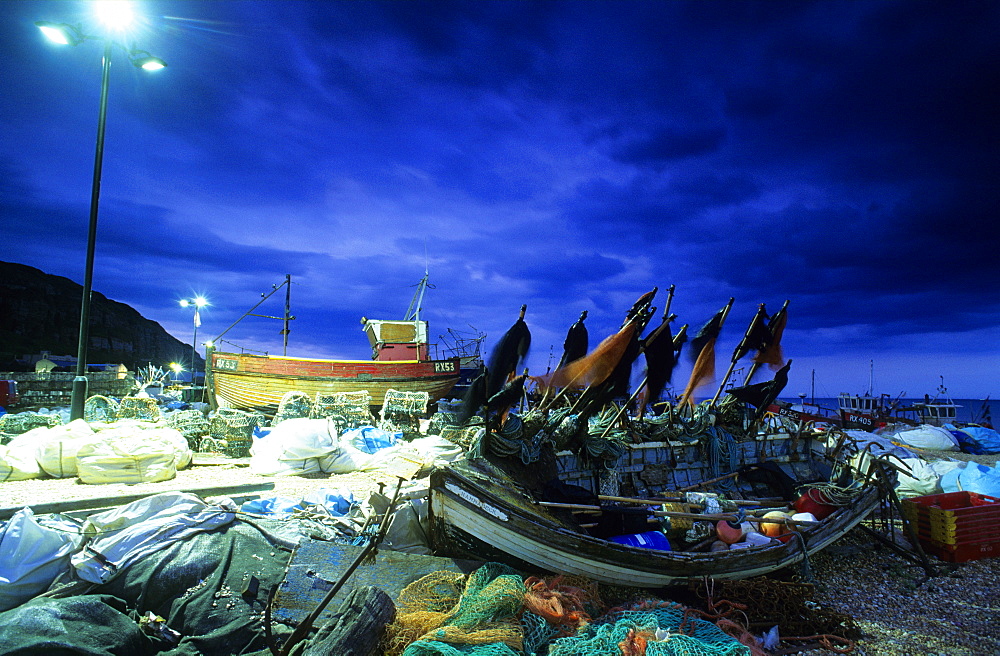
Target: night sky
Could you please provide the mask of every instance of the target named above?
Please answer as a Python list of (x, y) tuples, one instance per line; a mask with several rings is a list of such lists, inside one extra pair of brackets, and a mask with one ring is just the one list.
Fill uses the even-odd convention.
[[(137, 309), (186, 343), (192, 342), (192, 313), (177, 301), (201, 293), (209, 299), (198, 341), (217, 336), (287, 275), (293, 276), (290, 355), (366, 359), (370, 355), (359, 317), (401, 318), (426, 267), (432, 284), (423, 307), (432, 335), (482, 330), (489, 351), (527, 303), (533, 375), (558, 362), (567, 328), (587, 309), (591, 346), (618, 328), (631, 303), (656, 285), (661, 311), (669, 284), (677, 285), (672, 311), (695, 331), (732, 297), (736, 299), (717, 347), (720, 375), (760, 302), (772, 313), (790, 300), (783, 350), (794, 361), (785, 397), (812, 391), (821, 397), (867, 391), (873, 373), (875, 392), (922, 397), (944, 381), (953, 397), (1000, 397), (1000, 221), (1000, 3), (991, 1), (679, 2), (264, 2), (216, 1), (135, 2), (141, 21), (121, 42), (165, 59), (169, 68), (151, 74), (132, 67), (119, 47), (113, 57), (93, 289)], [(88, 34), (103, 34), (87, 2), (0, 2), (0, 258), (82, 282), (100, 88), (101, 43), (57, 47), (43, 38), (34, 20), (80, 23)], [(249, 317), (223, 338), (239, 346), (281, 354), (280, 321)], [(683, 389), (691, 364), (685, 359), (675, 372), (674, 387)], [(257, 310), (280, 316), (283, 293)]]

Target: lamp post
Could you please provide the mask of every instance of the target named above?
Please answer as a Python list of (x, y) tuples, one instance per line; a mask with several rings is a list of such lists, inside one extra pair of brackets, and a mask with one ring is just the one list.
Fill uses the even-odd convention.
[(192, 373), (192, 387), (196, 386), (197, 370), (196, 358), (197, 356), (197, 331), (201, 324), (200, 315), (200, 309), (208, 305), (207, 300), (203, 297), (199, 296), (192, 299), (183, 299), (179, 301), (180, 307), (187, 307), (194, 306), (194, 312), (193, 321), (194, 331), (192, 345), (191, 371)]
[[(111, 57), (114, 42), (111, 38), (84, 34), (79, 26), (37, 20), (36, 25), (50, 41), (63, 45), (78, 45), (88, 40), (100, 40), (104, 41), (100, 100), (94, 169), (92, 183), (84, 281), (81, 308), (78, 343), (76, 375), (73, 382), (71, 401), (71, 420), (83, 418), (85, 402), (88, 394), (87, 359), (92, 284), (102, 167)], [(101, 17), (109, 27), (123, 28), (131, 19), (131, 10), (126, 3), (96, 2), (98, 10), (105, 10)], [(166, 63), (144, 51), (126, 50), (130, 61), (136, 66), (145, 70), (157, 70), (165, 67)], [(108, 9), (118, 12), (109, 14)]]

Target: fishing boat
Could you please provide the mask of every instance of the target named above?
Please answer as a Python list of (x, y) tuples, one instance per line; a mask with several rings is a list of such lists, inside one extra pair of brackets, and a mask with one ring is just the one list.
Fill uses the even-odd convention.
[[(592, 454), (561, 451), (553, 459), (557, 483), (538, 484), (543, 462), (515, 468), (488, 453), (438, 469), (431, 476), (429, 514), (433, 544), (437, 554), (503, 561), (524, 571), (542, 571), (581, 576), (611, 584), (654, 588), (685, 584), (703, 577), (739, 579), (767, 574), (799, 563), (837, 540), (874, 510), (880, 501), (879, 487), (871, 480), (857, 483), (829, 516), (759, 544), (713, 551), (709, 545), (717, 538), (714, 528), (695, 545), (684, 526), (714, 527), (721, 518), (743, 519), (737, 512), (708, 515), (703, 523), (684, 501), (692, 498), (678, 490), (726, 491), (726, 496), (758, 527), (763, 520), (751, 519), (771, 507), (788, 507), (788, 497), (761, 496), (763, 478), (753, 475), (754, 463), (769, 463), (762, 471), (782, 470), (793, 481), (810, 481), (808, 490), (821, 489), (825, 483), (845, 484), (847, 438), (797, 433), (779, 417), (771, 418), (790, 429), (740, 440), (702, 423), (701, 432), (690, 432), (701, 419), (674, 418), (633, 431), (633, 436), (670, 435), (667, 440), (632, 443), (614, 460), (594, 458)], [(574, 503), (551, 501), (551, 491), (565, 486), (581, 495)], [(636, 534), (608, 536), (622, 517), (625, 512)], [(830, 457), (839, 459), (842, 466), (831, 467)]]
[(935, 396), (925, 395), (923, 401), (914, 403), (902, 410), (916, 413), (920, 423), (939, 427), (948, 424), (956, 424), (958, 406), (949, 395), (942, 376)]
[[(207, 361), (212, 400), (220, 407), (258, 410), (269, 416), (274, 415), (284, 395), (290, 392), (302, 392), (311, 398), (345, 392), (369, 392), (372, 406), (382, 406), (387, 391), (427, 392), (430, 404), (448, 395), (460, 376), (460, 360), (459, 356), (432, 358), (428, 332), (428, 322), (419, 318), (422, 300), (428, 277), (425, 273), (403, 320), (360, 319), (373, 353), (370, 360), (348, 360), (318, 359), (262, 354), (228, 352), (209, 347)], [(283, 333), (287, 336), (288, 304), (286, 295), (285, 329)]]

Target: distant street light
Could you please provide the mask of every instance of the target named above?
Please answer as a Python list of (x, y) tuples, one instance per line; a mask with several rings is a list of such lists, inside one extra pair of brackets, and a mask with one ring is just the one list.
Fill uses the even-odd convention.
[(178, 379), (178, 375), (183, 371), (183, 367), (178, 363), (174, 362), (170, 364), (170, 368), (173, 373), (173, 384), (177, 384)]
[[(71, 402), (71, 420), (83, 418), (85, 402), (88, 394), (87, 363), (90, 310), (96, 235), (103, 155), (112, 46), (117, 45), (124, 50), (133, 64), (145, 70), (156, 70), (166, 66), (165, 62), (144, 51), (128, 50), (107, 36), (96, 36), (84, 34), (80, 26), (37, 20), (36, 25), (49, 40), (62, 45), (78, 45), (88, 40), (100, 40), (104, 42), (101, 89), (96, 148), (92, 185), (84, 283), (81, 305), (76, 374), (73, 382)], [(110, 30), (123, 30), (132, 20), (131, 3), (126, 2), (105, 0), (93, 4), (101, 19)]]
[(192, 387), (196, 386), (197, 370), (196, 358), (197, 356), (197, 331), (201, 324), (200, 315), (200, 309), (208, 305), (207, 300), (203, 297), (199, 296), (192, 299), (183, 299), (179, 301), (180, 307), (195, 307), (193, 319), (194, 331), (192, 346), (191, 371), (192, 373)]

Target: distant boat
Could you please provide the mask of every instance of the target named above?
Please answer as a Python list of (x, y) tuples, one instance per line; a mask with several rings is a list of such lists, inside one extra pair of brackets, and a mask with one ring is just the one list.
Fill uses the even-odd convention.
[(259, 410), (268, 416), (275, 413), (282, 398), (287, 392), (300, 391), (314, 399), (319, 395), (347, 392), (368, 391), (373, 406), (382, 406), (386, 391), (427, 392), (432, 403), (448, 395), (460, 376), (460, 358), (456, 356), (442, 359), (431, 359), (427, 321), (419, 319), (420, 303), (428, 282), (426, 272), (419, 284), (409, 311), (404, 320), (379, 320), (362, 318), (363, 329), (368, 336), (372, 351), (372, 360), (334, 360), (226, 352), (209, 348), (208, 360), (209, 382), (215, 403), (222, 407)]
[(958, 407), (950, 397), (944, 384), (943, 375), (936, 395), (932, 398), (928, 395), (924, 395), (924, 401), (912, 404), (903, 410), (915, 412), (921, 423), (936, 426), (941, 426), (945, 424), (955, 424), (957, 420), (957, 411)]

